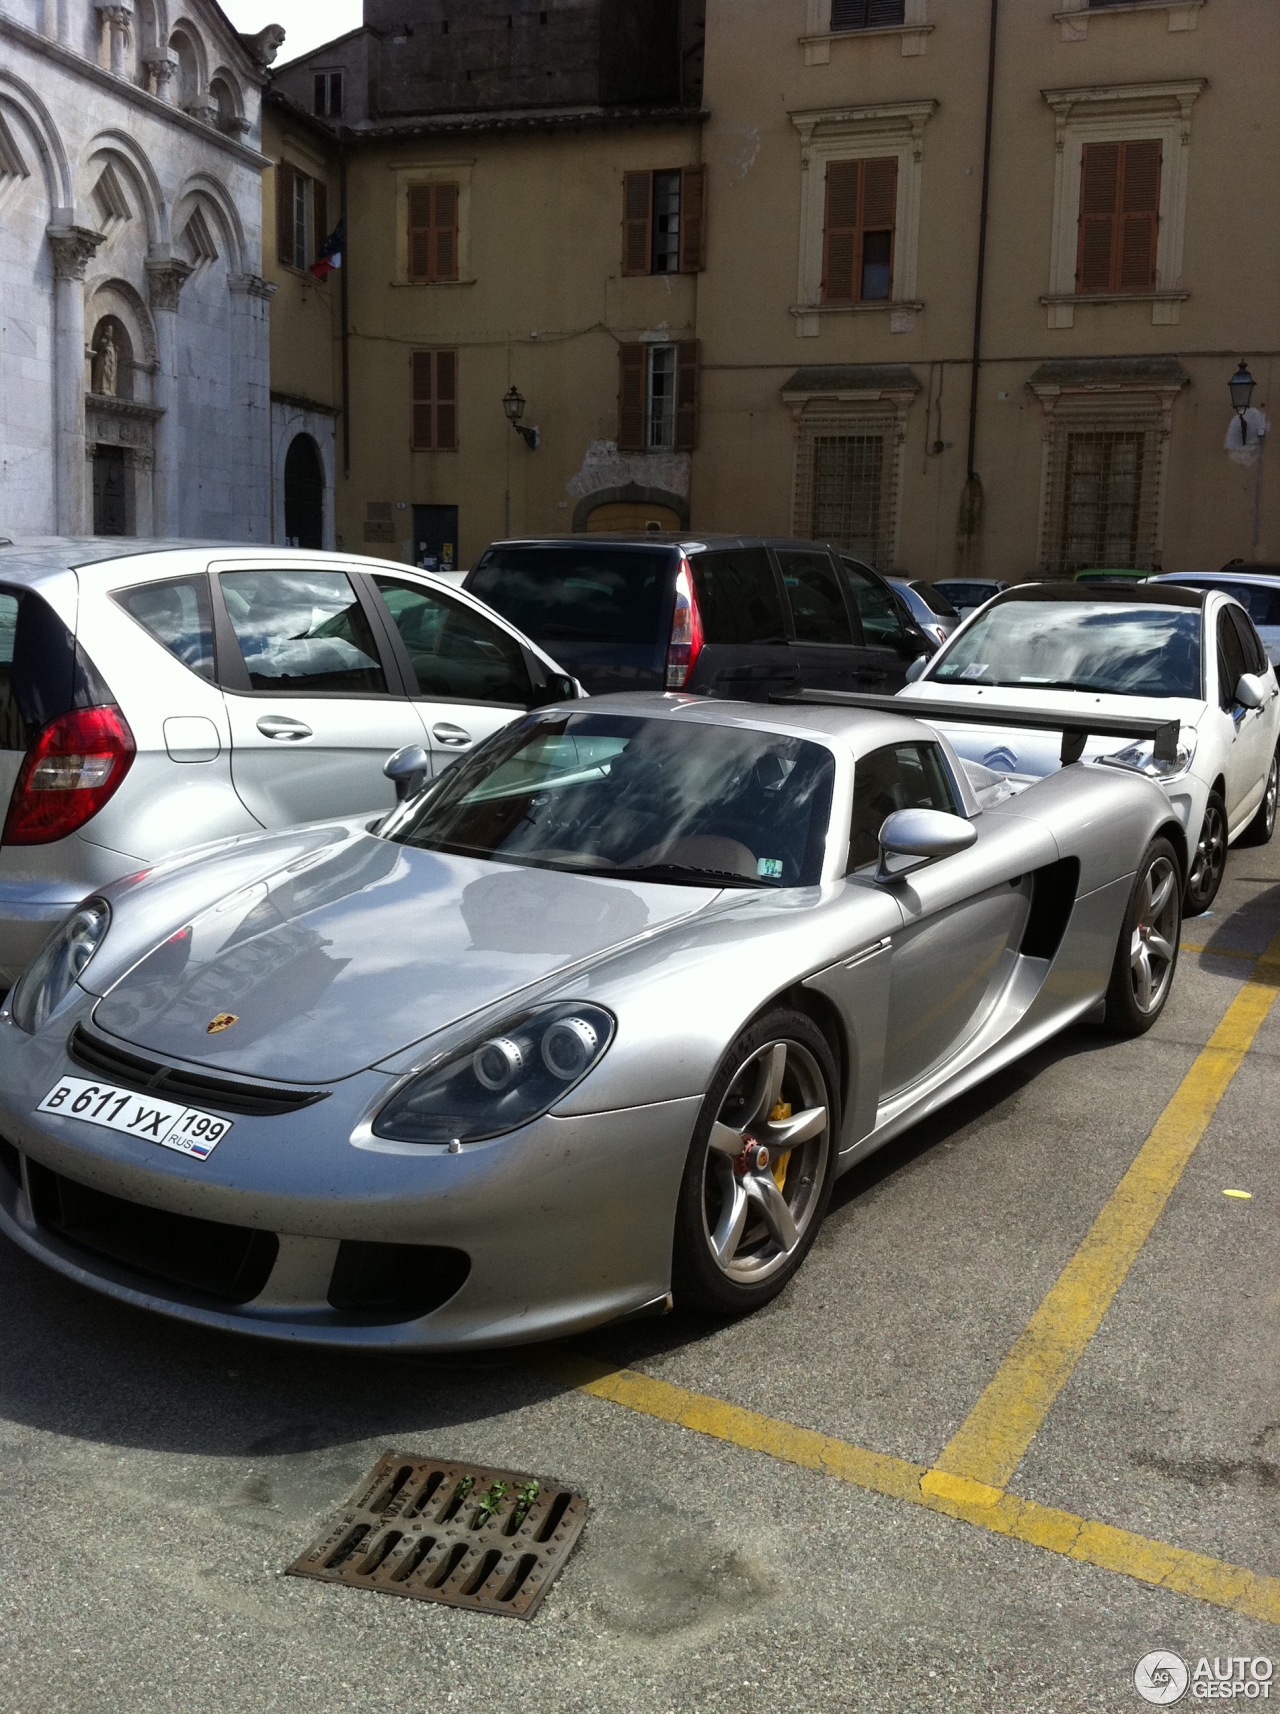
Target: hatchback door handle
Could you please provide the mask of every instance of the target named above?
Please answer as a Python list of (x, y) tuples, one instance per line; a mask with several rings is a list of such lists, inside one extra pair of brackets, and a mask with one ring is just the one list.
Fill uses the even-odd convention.
[(464, 729), (452, 723), (439, 722), (431, 728), (432, 739), (444, 746), (459, 747), (469, 745), (472, 741), (471, 735)]
[(286, 741), (299, 741), (313, 736), (313, 729), (302, 721), (291, 717), (280, 715), (265, 715), (256, 722), (258, 731), (267, 738)]

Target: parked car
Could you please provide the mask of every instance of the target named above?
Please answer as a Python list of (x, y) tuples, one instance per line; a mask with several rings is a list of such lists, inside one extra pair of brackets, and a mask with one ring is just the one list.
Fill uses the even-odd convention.
[[(379, 824), (356, 817), (248, 840), (109, 885), (72, 915), (19, 982), (0, 1018), (0, 1229), (34, 1256), (86, 1286), (192, 1323), (315, 1344), (426, 1350), (552, 1338), (670, 1303), (720, 1314), (749, 1312), (777, 1296), (813, 1244), (836, 1177), (920, 1117), (1097, 1009), (1114, 1032), (1139, 1035), (1161, 1015), (1176, 970), (1183, 835), (1165, 796), (1136, 770), (1072, 768), (984, 808), (964, 766), (932, 727), (894, 713), (815, 705), (769, 706), (651, 693), (542, 710), (497, 734)], [(1130, 726), (1155, 739), (1160, 720)]]
[(1280, 704), (1276, 676), (1247, 611), (1228, 595), (1161, 581), (1141, 583), (1049, 583), (1021, 585), (997, 597), (935, 656), (909, 694), (1011, 709), (1007, 731), (946, 728), (961, 754), (1011, 775), (1039, 776), (1059, 767), (1060, 747), (1043, 735), (1019, 729), (1012, 710), (1024, 704), (1061, 714), (1136, 711), (1177, 717), (1182, 725), (1176, 756), (1157, 758), (1151, 745), (1114, 746), (1101, 739), (1089, 740), (1084, 757), (1139, 769), (1164, 787), (1187, 836), (1191, 853), (1184, 902), (1187, 915), (1206, 911), (1219, 889), (1230, 842), (1267, 843), (1274, 829), (1280, 769)]
[(933, 588), (952, 604), (962, 620), (995, 595), (1007, 589), (1010, 585), (998, 580), (970, 579), (940, 579), (933, 584)]
[(887, 580), (906, 603), (914, 620), (935, 645), (940, 646), (961, 622), (960, 616), (946, 596), (939, 593), (935, 585), (923, 579), (891, 577)]
[(659, 688), (744, 696), (790, 686), (892, 692), (902, 684), (911, 661), (933, 648), (876, 571), (837, 547), (812, 542), (739, 537), (601, 534), (498, 542), (484, 552), (464, 586), (549, 651), (593, 694)]
[(389, 752), (414, 743), (441, 767), (529, 707), (573, 692), (575, 683), (551, 658), (472, 597), (395, 563), (299, 550), (213, 546), (136, 551), (115, 539), (0, 546), (0, 806), (8, 805), (0, 838), (0, 991), (9, 986), (52, 928), (86, 892), (187, 846), (309, 819), (391, 807), (395, 793), (382, 768)]
[(1280, 566), (1265, 570), (1236, 563), (1219, 573), (1186, 572), (1163, 575), (1156, 581), (1222, 591), (1240, 603), (1250, 615), (1273, 666), (1280, 661)]
[(1080, 583), (1117, 582), (1124, 583), (1133, 583), (1147, 581), (1151, 574), (1148, 570), (1129, 568), (1084, 568), (1076, 571), (1073, 575), (1073, 581)]

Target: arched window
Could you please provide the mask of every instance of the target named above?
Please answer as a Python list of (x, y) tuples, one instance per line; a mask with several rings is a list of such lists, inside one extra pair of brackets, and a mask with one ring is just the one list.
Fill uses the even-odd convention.
[(170, 49), (178, 61), (177, 82), (177, 104), (185, 110), (197, 104), (201, 97), (201, 81), (200, 62), (195, 44), (185, 30), (175, 30), (170, 39)]
[(286, 456), (284, 478), (285, 535), (289, 545), (317, 549), (323, 549), (325, 476), (319, 448), (310, 434), (298, 433), (291, 442)]

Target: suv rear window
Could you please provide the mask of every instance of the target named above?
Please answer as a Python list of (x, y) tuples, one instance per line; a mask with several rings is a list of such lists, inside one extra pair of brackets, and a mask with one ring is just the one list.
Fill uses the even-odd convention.
[(202, 575), (147, 584), (115, 592), (112, 598), (123, 608), (178, 660), (211, 683), (215, 681), (213, 626), (207, 578)]
[(37, 732), (51, 721), (75, 708), (100, 706), (112, 700), (109, 692), (61, 619), (43, 599), (31, 592), (0, 589), (0, 749), (25, 751)]
[(527, 635), (552, 648), (557, 643), (653, 645), (663, 641), (661, 627), (674, 560), (673, 550), (584, 544), (580, 546), (527, 546), (494, 548), (484, 555), (467, 581), (466, 588)]

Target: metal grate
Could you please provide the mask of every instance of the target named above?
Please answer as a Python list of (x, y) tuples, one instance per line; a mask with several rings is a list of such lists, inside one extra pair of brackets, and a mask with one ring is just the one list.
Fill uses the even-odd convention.
[(1146, 409), (1131, 402), (1110, 412), (1072, 410), (1061, 405), (1056, 412), (1047, 473), (1042, 563), (1048, 575), (1068, 577), (1085, 568), (1156, 570), (1164, 436), (1158, 402)]
[(895, 412), (863, 412), (804, 417), (797, 452), (794, 530), (798, 537), (838, 543), (875, 565), (887, 568), (895, 559), (898, 461), (898, 424)]
[(531, 1619), (568, 1558), (587, 1519), (587, 1500), (559, 1484), (512, 1471), (422, 1458), (412, 1453), (386, 1452), (322, 1535), (288, 1570), (290, 1574), (525, 1619)]

